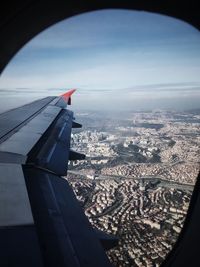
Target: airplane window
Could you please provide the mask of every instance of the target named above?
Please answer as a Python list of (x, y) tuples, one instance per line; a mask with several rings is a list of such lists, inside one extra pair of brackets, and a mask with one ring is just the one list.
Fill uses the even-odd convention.
[(145, 12), (122, 10), (104, 10), (82, 14), (60, 22), (41, 33), (29, 42), (14, 58), (4, 71), (0, 80), (1, 112), (21, 105), (48, 95), (58, 95), (71, 88), (78, 88), (72, 99), (72, 107), (77, 121), (83, 125), (83, 129), (74, 129), (72, 133), (71, 145), (74, 150), (87, 154), (85, 160), (70, 161), (67, 179), (73, 188), (75, 193), (91, 223), (96, 228), (119, 238), (118, 246), (108, 251), (107, 255), (114, 266), (160, 266), (174, 245), (182, 229), (199, 169), (200, 135), (200, 34), (194, 27), (180, 20), (161, 15)]

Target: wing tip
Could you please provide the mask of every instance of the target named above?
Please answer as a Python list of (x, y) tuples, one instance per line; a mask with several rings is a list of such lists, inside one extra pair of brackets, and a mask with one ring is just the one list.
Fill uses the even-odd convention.
[(68, 91), (63, 94), (61, 94), (61, 96), (64, 100), (66, 102), (70, 105), (71, 103), (71, 96), (76, 90), (77, 89), (72, 89)]
[(63, 97), (70, 97), (76, 90), (77, 89), (72, 89), (68, 91), (63, 94), (60, 95)]

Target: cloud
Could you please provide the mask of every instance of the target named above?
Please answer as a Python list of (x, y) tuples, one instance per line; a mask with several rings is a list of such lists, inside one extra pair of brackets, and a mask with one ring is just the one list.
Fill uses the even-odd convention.
[(6, 90), (10, 89), (9, 94), (14, 93), (22, 94), (23, 90), (15, 90), (15, 88), (27, 88), (27, 94), (38, 96), (52, 94), (58, 94), (69, 88), (80, 88), (75, 97), (79, 103), (83, 98), (88, 103), (99, 106), (106, 102), (108, 106), (111, 98), (119, 106), (122, 100), (130, 107), (137, 98), (137, 106), (147, 104), (149, 99), (152, 103), (156, 99), (169, 99), (179, 101), (179, 98), (199, 97), (200, 71), (200, 35), (198, 31), (188, 24), (169, 17), (143, 12), (120, 10), (107, 10), (88, 13), (74, 17), (53, 26), (36, 37), (23, 49), (19, 52), (5, 70), (0, 80), (1, 94), (6, 94)]

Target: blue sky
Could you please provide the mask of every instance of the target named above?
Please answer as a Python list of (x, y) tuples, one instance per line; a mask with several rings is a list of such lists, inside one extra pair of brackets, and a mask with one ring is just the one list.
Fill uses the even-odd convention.
[(27, 93), (35, 97), (45, 94), (53, 94), (69, 88), (78, 88), (78, 92), (75, 97), (75, 103), (79, 106), (100, 107), (104, 105), (113, 109), (116, 105), (121, 107), (125, 106), (139, 108), (146, 105), (153, 109), (159, 103), (170, 108), (173, 102), (177, 107), (177, 100), (180, 106), (197, 106), (200, 99), (200, 34), (198, 30), (186, 23), (170, 17), (144, 12), (121, 10), (105, 10), (87, 13), (70, 18), (51, 27), (34, 38), (16, 55), (4, 71), (0, 80), (0, 89), (8, 89), (25, 88)]

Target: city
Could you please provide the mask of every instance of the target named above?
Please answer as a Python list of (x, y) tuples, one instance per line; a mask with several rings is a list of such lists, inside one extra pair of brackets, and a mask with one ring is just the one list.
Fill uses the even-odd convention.
[(186, 215), (196, 178), (199, 172), (200, 114), (199, 110), (182, 112), (157, 110), (146, 112), (131, 112), (124, 114), (110, 114), (85, 112), (76, 114), (76, 119), (83, 124), (83, 129), (73, 131), (71, 145), (73, 149), (86, 154), (86, 159), (82, 161), (69, 162), (69, 168), (67, 178), (91, 223), (95, 227), (119, 238), (119, 245), (107, 253), (114, 266), (159, 266), (175, 243), (183, 225)]

